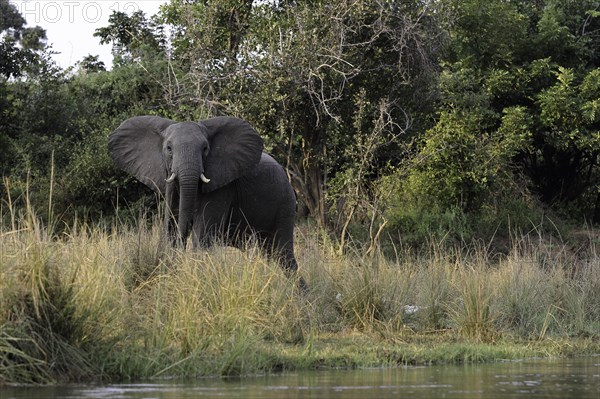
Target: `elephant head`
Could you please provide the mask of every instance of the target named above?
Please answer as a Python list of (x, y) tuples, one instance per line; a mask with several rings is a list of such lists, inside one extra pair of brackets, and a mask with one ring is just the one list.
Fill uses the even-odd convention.
[[(229, 117), (217, 117), (198, 122), (179, 122), (155, 116), (137, 116), (126, 120), (110, 135), (108, 146), (111, 157), (120, 168), (133, 175), (144, 184), (167, 198), (168, 205), (178, 216), (178, 229), (180, 238), (185, 242), (188, 236), (193, 218), (194, 206), (198, 195), (216, 190), (232, 182), (257, 165), (260, 160), (263, 147), (263, 140), (248, 123), (240, 119)], [(176, 198), (178, 192), (179, 202), (169, 203), (172, 198)]]

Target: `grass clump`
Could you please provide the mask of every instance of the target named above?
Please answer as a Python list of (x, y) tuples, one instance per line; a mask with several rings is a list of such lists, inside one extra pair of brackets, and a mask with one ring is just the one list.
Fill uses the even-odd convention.
[(302, 294), (273, 261), (267, 260), (251, 242), (244, 252), (218, 245), (207, 251), (176, 250), (165, 244), (159, 221), (141, 219), (135, 227), (118, 224), (108, 227), (77, 224), (56, 234), (41, 225), (31, 210), (23, 216), (3, 215), (10, 222), (0, 229), (0, 382), (46, 384), (59, 381), (113, 380), (214, 375), (235, 376), (303, 368), (389, 366), (415, 364), (478, 362), (507, 358), (598, 353), (600, 349), (600, 261), (592, 239), (584, 253), (526, 237), (515, 240), (508, 256), (492, 257), (484, 247), (476, 246), (453, 250), (435, 244), (427, 254), (397, 253), (394, 260), (379, 253), (369, 255), (350, 251), (341, 256), (318, 230), (304, 226), (297, 229), (297, 258), (310, 289)]

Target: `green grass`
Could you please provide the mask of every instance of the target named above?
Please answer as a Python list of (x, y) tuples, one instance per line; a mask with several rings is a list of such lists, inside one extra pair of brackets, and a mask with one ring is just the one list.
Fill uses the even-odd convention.
[[(179, 251), (165, 244), (160, 224), (140, 222), (132, 227), (116, 223), (106, 227), (78, 223), (59, 234), (39, 222), (31, 209), (19, 216), (9, 206), (1, 216), (6, 222), (0, 230), (0, 383), (37, 383), (177, 377), (236, 376), (299, 369), (387, 366), (418, 364), (479, 362), (538, 356), (565, 356), (600, 353), (600, 260), (592, 238), (584, 251), (573, 252), (567, 247), (522, 237), (514, 240), (509, 256), (492, 257), (479, 247), (448, 250), (434, 244), (427, 255), (397, 254), (393, 260), (380, 254), (370, 256), (350, 252), (342, 257), (317, 229), (304, 225), (297, 228), (297, 258), (310, 289), (305, 295), (250, 243), (246, 251), (217, 246), (208, 251)], [(417, 313), (406, 312), (406, 305), (419, 305)]]

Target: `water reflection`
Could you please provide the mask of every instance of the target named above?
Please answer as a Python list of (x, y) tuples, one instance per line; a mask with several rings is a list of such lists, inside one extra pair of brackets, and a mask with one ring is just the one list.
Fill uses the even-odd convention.
[(227, 397), (232, 398), (393, 398), (401, 397), (422, 398), (440, 397), (449, 398), (550, 398), (600, 398), (600, 356), (579, 359), (533, 360), (480, 365), (421, 367), (343, 371), (304, 372), (273, 376), (247, 378), (236, 380), (204, 379), (186, 383), (164, 382), (141, 384), (117, 384), (105, 386), (76, 386), (41, 388), (18, 388), (0, 389), (1, 399), (46, 398), (64, 399), (83, 398), (127, 399), (171, 399)]

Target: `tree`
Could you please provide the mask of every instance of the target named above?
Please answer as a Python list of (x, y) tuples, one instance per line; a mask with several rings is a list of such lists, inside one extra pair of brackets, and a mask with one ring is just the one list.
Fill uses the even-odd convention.
[[(25, 58), (10, 58), (12, 69), (3, 69), (0, 79), (0, 149), (0, 174), (11, 179), (10, 188), (14, 198), (21, 198), (24, 190), (29, 189), (29, 199), (41, 217), (49, 217), (52, 210), (67, 220), (78, 212), (94, 218), (115, 213), (115, 201), (139, 201), (140, 193), (146, 193), (114, 168), (105, 150), (107, 136), (120, 122), (134, 114), (159, 112), (164, 102), (163, 75), (166, 69), (165, 63), (156, 61), (156, 47), (151, 51), (146, 47), (134, 56), (145, 60), (143, 65), (131, 54), (139, 48), (133, 41), (128, 43), (127, 56), (122, 57), (123, 62), (110, 71), (105, 71), (105, 66), (96, 56), (88, 55), (79, 64), (79, 70), (62, 70), (49, 59), (49, 53), (43, 42), (35, 39), (42, 36), (43, 30), (36, 28), (27, 30), (23, 26), (24, 20), (9, 2), (1, 1), (0, 23), (3, 29), (2, 43), (10, 43), (17, 54), (27, 54)], [(160, 35), (155, 38), (146, 37), (146, 45), (158, 43)], [(52, 192), (52, 208), (48, 203), (48, 192)], [(141, 201), (146, 202), (154, 197), (143, 195)], [(3, 55), (1, 62), (10, 60)], [(142, 15), (136, 21), (144, 20)]]
[[(20, 162), (19, 158), (24, 152), (21, 146), (25, 137), (29, 137), (29, 129), (22, 122), (37, 115), (44, 114), (44, 106), (40, 107), (30, 114), (26, 111), (28, 96), (35, 87), (26, 82), (41, 82), (47, 79), (52, 79), (57, 76), (57, 69), (49, 57), (49, 53), (46, 46), (46, 32), (40, 27), (26, 27), (26, 21), (20, 14), (17, 8), (7, 0), (0, 0), (0, 120), (2, 120), (0, 127), (0, 174), (4, 175), (8, 173)], [(40, 89), (41, 84), (36, 87)]]
[(163, 51), (165, 43), (165, 38), (162, 32), (162, 27), (147, 19), (143, 11), (139, 10), (129, 15), (123, 12), (114, 11), (109, 18), (109, 26), (96, 29), (94, 36), (100, 38), (100, 44), (107, 44), (112, 43), (113, 47), (112, 50), (115, 64), (120, 64), (142, 59), (146, 53), (154, 53)]
[(38, 26), (31, 28), (25, 27), (26, 23), (25, 19), (20, 14), (16, 6), (7, 0), (0, 0), (0, 75), (5, 79), (21, 76), (28, 67), (34, 66), (35, 63), (39, 63), (40, 52), (45, 49), (46, 35), (45, 30)]
[(103, 71), (106, 71), (106, 68), (104, 62), (99, 60), (99, 55), (92, 56), (94, 55), (88, 55), (79, 62), (79, 66), (81, 70), (87, 73), (91, 73)]
[[(504, 188), (512, 178), (500, 171), (512, 171), (517, 175), (524, 172), (531, 182), (530, 189), (546, 204), (576, 210), (575, 214), (591, 218), (597, 214), (600, 147), (597, 108), (600, 97), (600, 88), (597, 84), (598, 55), (595, 50), (600, 44), (600, 20), (595, 1), (569, 2), (550, 0), (536, 2), (492, 0), (484, 2), (476, 0), (442, 2), (448, 11), (447, 29), (451, 38), (441, 59), (440, 92), (437, 125), (424, 136), (411, 180), (413, 193), (430, 194), (443, 209), (455, 207), (476, 212), (481, 205), (497, 197), (496, 193)], [(504, 176), (503, 181), (492, 177)]]
[[(343, 149), (352, 145), (356, 134), (369, 134), (374, 127), (382, 103), (388, 104), (387, 112), (395, 123), (388, 124), (380, 133), (389, 141), (418, 124), (420, 115), (418, 108), (426, 109), (431, 91), (427, 75), (433, 73), (433, 53), (440, 37), (433, 16), (422, 2), (388, 1), (343, 1), (332, 5), (325, 2), (260, 2), (228, 0), (224, 2), (208, 1), (197, 2), (173, 1), (163, 11), (165, 22), (175, 27), (173, 46), (174, 59), (184, 68), (193, 93), (186, 100), (203, 107), (210, 114), (227, 113), (247, 118), (267, 139), (267, 149), (275, 153), (288, 169), (291, 181), (297, 193), (317, 221), (324, 226), (330, 222), (326, 197), (327, 185), (332, 176), (350, 167), (351, 159), (344, 155)], [(382, 146), (374, 156), (374, 162), (385, 163)], [(360, 121), (356, 121), (357, 100), (362, 102)], [(365, 174), (376, 173), (375, 169), (367, 168)], [(388, 147), (388, 157), (395, 152)]]

